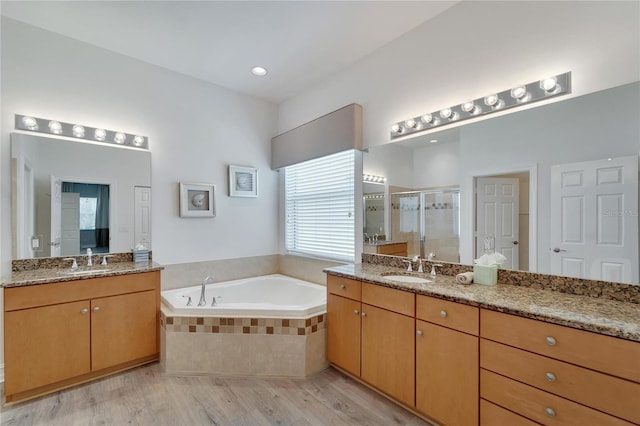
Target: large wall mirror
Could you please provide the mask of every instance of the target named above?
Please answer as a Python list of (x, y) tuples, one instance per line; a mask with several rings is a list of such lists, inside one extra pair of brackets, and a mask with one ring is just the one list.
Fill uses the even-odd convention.
[[(386, 176), (390, 195), (384, 206), (391, 214), (389, 240), (409, 242), (408, 255), (426, 256), (423, 236), (415, 241), (406, 232), (420, 229), (420, 223), (414, 223), (413, 217), (424, 218), (427, 207), (439, 222), (431, 228), (453, 230), (447, 250), (433, 249), (437, 259), (447, 261), (457, 254), (462, 264), (469, 264), (487, 250), (500, 251), (508, 257), (506, 268), (559, 275), (637, 284), (639, 280), (638, 221), (638, 156), (640, 152), (640, 83), (636, 82), (606, 90), (457, 127), (369, 148), (364, 157), (363, 173)], [(459, 217), (455, 216), (455, 189), (459, 189)], [(459, 243), (455, 250), (455, 224), (458, 219)], [(423, 198), (425, 193), (443, 194), (430, 200)], [(408, 213), (413, 209), (422, 211), (422, 216)]]
[(121, 148), (22, 133), (11, 133), (12, 181), (13, 258), (18, 259), (85, 254), (89, 248), (95, 253), (128, 252), (137, 244), (144, 243), (150, 248), (150, 212), (151, 160), (149, 151)]

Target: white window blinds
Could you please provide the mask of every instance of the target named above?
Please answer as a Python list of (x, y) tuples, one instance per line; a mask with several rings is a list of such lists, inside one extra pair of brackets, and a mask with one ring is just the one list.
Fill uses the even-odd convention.
[(354, 193), (355, 157), (354, 150), (349, 150), (294, 165), (285, 168), (286, 245), (287, 252), (331, 259), (353, 262), (355, 255), (355, 236)]

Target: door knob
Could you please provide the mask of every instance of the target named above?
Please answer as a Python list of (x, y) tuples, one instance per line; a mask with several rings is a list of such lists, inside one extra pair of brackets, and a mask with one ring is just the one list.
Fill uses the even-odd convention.
[(558, 249), (560, 248), (555, 248), (552, 250), (556, 253), (562, 252), (566, 252), (568, 250)]
[(517, 241), (513, 241), (513, 245), (517, 245), (520, 243)]
[(88, 313), (88, 309), (87, 308), (83, 308), (81, 311), (81, 314), (84, 315)]
[(100, 309), (100, 307), (98, 306), (95, 307), (91, 310), (95, 313), (97, 313)]

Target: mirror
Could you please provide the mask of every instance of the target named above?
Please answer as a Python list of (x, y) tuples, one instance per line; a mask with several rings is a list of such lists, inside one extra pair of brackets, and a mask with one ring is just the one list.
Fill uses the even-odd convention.
[[(638, 189), (637, 158), (640, 151), (640, 126), (636, 123), (640, 112), (640, 81), (602, 91), (463, 125), (458, 127), (421, 135), (369, 148), (364, 156), (363, 173), (386, 176), (391, 200), (386, 201), (386, 209), (392, 208), (393, 194), (427, 189), (434, 190), (460, 186), (460, 263), (469, 264), (482, 253), (482, 245), (476, 238), (477, 232), (498, 237), (496, 228), (479, 229), (478, 222), (487, 223), (478, 213), (476, 191), (490, 179), (513, 179), (518, 190), (517, 209), (511, 212), (519, 223), (510, 223), (510, 229), (518, 228), (520, 236), (507, 241), (520, 257), (512, 269), (628, 283), (638, 283)], [(600, 229), (610, 230), (606, 245), (619, 248), (618, 253), (591, 258), (570, 254), (576, 248), (582, 231), (577, 227), (559, 228), (558, 211), (553, 201), (557, 191), (554, 186), (557, 179), (569, 179), (583, 175), (568, 169), (574, 166), (593, 166), (598, 174), (596, 179), (611, 182), (612, 188), (619, 177), (632, 186), (625, 197), (618, 194), (602, 197), (590, 204), (587, 197), (583, 209), (559, 210), (566, 224), (580, 223), (581, 217), (598, 216)], [(629, 159), (632, 163), (629, 174), (618, 167)], [(416, 244), (408, 255), (424, 255)], [(598, 255), (606, 252), (603, 246), (595, 250)], [(397, 239), (392, 225), (389, 238)], [(558, 241), (558, 236), (567, 237), (565, 242)], [(572, 234), (577, 242), (570, 242)]]
[(151, 160), (149, 151), (136, 150), (22, 133), (11, 133), (13, 232), (13, 259), (86, 254), (89, 247), (93, 253), (128, 252), (138, 243), (144, 243), (150, 248), (150, 204)]
[(364, 212), (363, 229), (365, 242), (373, 240), (385, 241), (386, 237), (385, 201), (386, 197), (385, 192), (385, 183), (380, 183), (363, 181), (363, 204)]

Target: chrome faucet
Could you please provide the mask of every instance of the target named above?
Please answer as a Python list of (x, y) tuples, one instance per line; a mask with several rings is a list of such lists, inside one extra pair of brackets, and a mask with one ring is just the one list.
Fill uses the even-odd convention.
[(202, 282), (200, 299), (197, 306), (204, 306), (206, 305), (205, 294), (205, 289), (206, 285), (212, 283), (213, 281), (214, 280), (210, 277), (212, 276), (208, 276), (204, 278)]
[(91, 248), (87, 248), (87, 258), (88, 256), (87, 266), (93, 266), (92, 261), (92, 252)]

